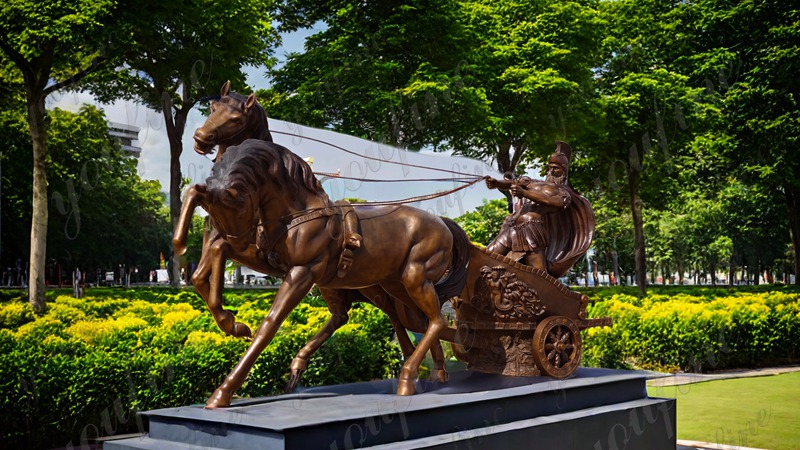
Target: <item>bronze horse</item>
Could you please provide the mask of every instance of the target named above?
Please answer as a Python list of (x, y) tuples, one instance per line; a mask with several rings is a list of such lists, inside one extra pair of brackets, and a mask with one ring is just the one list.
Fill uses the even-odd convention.
[[(226, 259), (234, 260), (258, 271), (282, 278), (286, 272), (268, 263), (265, 255), (261, 254), (254, 239), (244, 251), (235, 251), (216, 230), (212, 229), (204, 234), (202, 256), (197, 269), (192, 276), (194, 285), (222, 330), (233, 336), (249, 337), (251, 332), (244, 324), (236, 323), (232, 314), (222, 308), (223, 269)], [(195, 150), (206, 155), (218, 144), (217, 159), (221, 158), (228, 146), (238, 145), (248, 139), (258, 139), (272, 143), (266, 112), (253, 94), (246, 97), (230, 90), (230, 81), (222, 86), (219, 100), (211, 103), (211, 114), (206, 121), (195, 133)], [(387, 294), (378, 288), (360, 290), (344, 291), (321, 289), (321, 293), (331, 306), (332, 316), (321, 332), (305, 345), (292, 361), (286, 391), (290, 392), (294, 390), (311, 356), (335, 330), (347, 321), (347, 312), (353, 302), (369, 302), (375, 304), (387, 314), (397, 334), (398, 342), (405, 357), (410, 357), (415, 348), (406, 334), (406, 329), (422, 333), (428, 324), (425, 319), (403, 310), (400, 315)], [(431, 379), (446, 382), (447, 374), (444, 368), (444, 357), (441, 346), (438, 342), (431, 353), (434, 363)], [(190, 222), (186, 221), (181, 225), (184, 236)]]
[[(218, 253), (224, 246), (242, 255), (254, 250), (261, 255), (254, 260), (256, 271), (272, 264), (285, 268), (285, 275), (269, 313), (257, 330), (244, 356), (206, 403), (209, 408), (228, 406), (234, 393), (243, 383), (258, 356), (270, 342), (285, 319), (316, 283), (320, 287), (334, 317), (304, 349), (313, 352), (347, 317), (347, 308), (355, 298), (351, 292), (356, 289), (367, 298), (380, 299), (380, 303), (396, 301), (393, 310), (408, 318), (422, 318), (428, 322), (422, 339), (403, 365), (398, 382), (397, 395), (413, 395), (419, 367), (427, 351), (437, 352), (440, 334), (447, 326), (440, 309), (443, 302), (458, 294), (464, 286), (470, 246), (467, 235), (452, 221), (407, 206), (355, 207), (363, 242), (354, 251), (351, 268), (342, 276), (337, 265), (345, 240), (341, 208), (332, 203), (306, 162), (282, 146), (258, 140), (247, 140), (238, 146), (228, 148), (221, 161), (215, 165), (206, 185), (194, 185), (187, 195), (173, 242), (177, 254), (185, 252), (186, 226), (196, 205), (206, 209), (214, 227), (223, 239), (210, 253)], [(221, 281), (224, 259), (215, 257), (212, 269), (212, 287), (209, 308), (221, 307)], [(235, 335), (245, 335), (246, 326), (235, 322), (232, 315), (226, 311), (219, 324), (225, 331)]]

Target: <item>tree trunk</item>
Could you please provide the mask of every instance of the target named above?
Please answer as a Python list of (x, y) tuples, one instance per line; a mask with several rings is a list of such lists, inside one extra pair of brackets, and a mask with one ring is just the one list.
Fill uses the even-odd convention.
[(794, 255), (794, 264), (795, 284), (800, 285), (800, 189), (792, 187), (785, 187), (784, 190), (787, 202), (790, 224), (792, 243)]
[(736, 270), (733, 257), (731, 256), (729, 263), (728, 278), (728, 283), (731, 288), (735, 285), (735, 278)]
[(29, 279), (29, 302), (37, 314), (43, 314), (45, 309), (45, 275), (48, 217), (48, 202), (46, 169), (47, 139), (45, 120), (45, 98), (40, 89), (27, 86), (28, 90), (27, 95), (28, 123), (31, 135), (33, 152), (32, 213), (30, 244)]
[[(162, 111), (164, 115), (170, 147), (170, 184), (169, 188), (171, 225), (174, 234), (177, 227), (182, 204), (180, 196), (182, 177), (180, 162), (180, 157), (182, 153), (182, 136), (185, 128), (187, 116), (192, 104), (185, 97), (180, 109), (174, 109), (170, 95), (165, 92), (162, 96)], [(181, 284), (181, 256), (173, 252), (171, 257), (172, 265), (171, 283), (173, 287), (179, 288)], [(188, 92), (191, 88), (184, 86), (184, 92)]]
[(642, 295), (646, 295), (646, 264), (645, 241), (643, 227), (642, 206), (642, 202), (638, 192), (640, 180), (639, 172), (631, 169), (629, 177), (629, 184), (630, 204), (634, 228), (634, 249), (636, 278), (636, 282)]

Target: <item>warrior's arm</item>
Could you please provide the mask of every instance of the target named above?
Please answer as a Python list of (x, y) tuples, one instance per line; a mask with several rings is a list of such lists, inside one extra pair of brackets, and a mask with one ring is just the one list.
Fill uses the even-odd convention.
[(518, 197), (525, 197), (538, 204), (561, 208), (565, 208), (571, 204), (571, 196), (568, 189), (552, 183), (544, 182), (534, 182), (524, 186), (515, 186), (512, 190), (512, 194)]

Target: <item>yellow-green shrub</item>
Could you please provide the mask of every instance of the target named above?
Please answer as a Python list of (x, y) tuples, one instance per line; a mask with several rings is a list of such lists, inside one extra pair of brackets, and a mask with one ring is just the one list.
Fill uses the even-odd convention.
[(591, 306), (588, 311), (592, 317), (611, 316), (615, 325), (610, 329), (584, 332), (586, 350), (584, 362), (589, 365), (609, 367), (623, 367), (627, 361), (643, 367), (665, 370), (705, 371), (747, 366), (758, 366), (795, 361), (800, 358), (798, 338), (800, 338), (800, 294), (789, 292), (739, 292), (719, 297), (691, 295), (683, 292), (676, 295), (654, 294), (641, 299), (626, 295), (614, 295)]

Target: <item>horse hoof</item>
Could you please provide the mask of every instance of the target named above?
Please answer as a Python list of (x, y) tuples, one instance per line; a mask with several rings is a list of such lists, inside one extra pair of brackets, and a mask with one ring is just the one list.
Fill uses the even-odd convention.
[(415, 381), (410, 379), (400, 379), (398, 383), (397, 394), (398, 395), (402, 396), (415, 395)]
[(285, 388), (285, 393), (289, 393), (293, 392), (296, 388), (299, 381), (301, 377), (303, 370), (293, 369), (291, 371), (290, 377)]
[(205, 407), (207, 409), (213, 409), (230, 406), (231, 400), (232, 395), (228, 392), (224, 391), (220, 388), (218, 388), (207, 401)]
[(234, 325), (232, 334), (234, 337), (251, 338), (252, 334), (250, 328), (246, 325), (237, 321)]
[(449, 378), (448, 372), (446, 370), (442, 369), (440, 370), (433, 370), (430, 375), (429, 377), (429, 381), (438, 382), (447, 382)]

